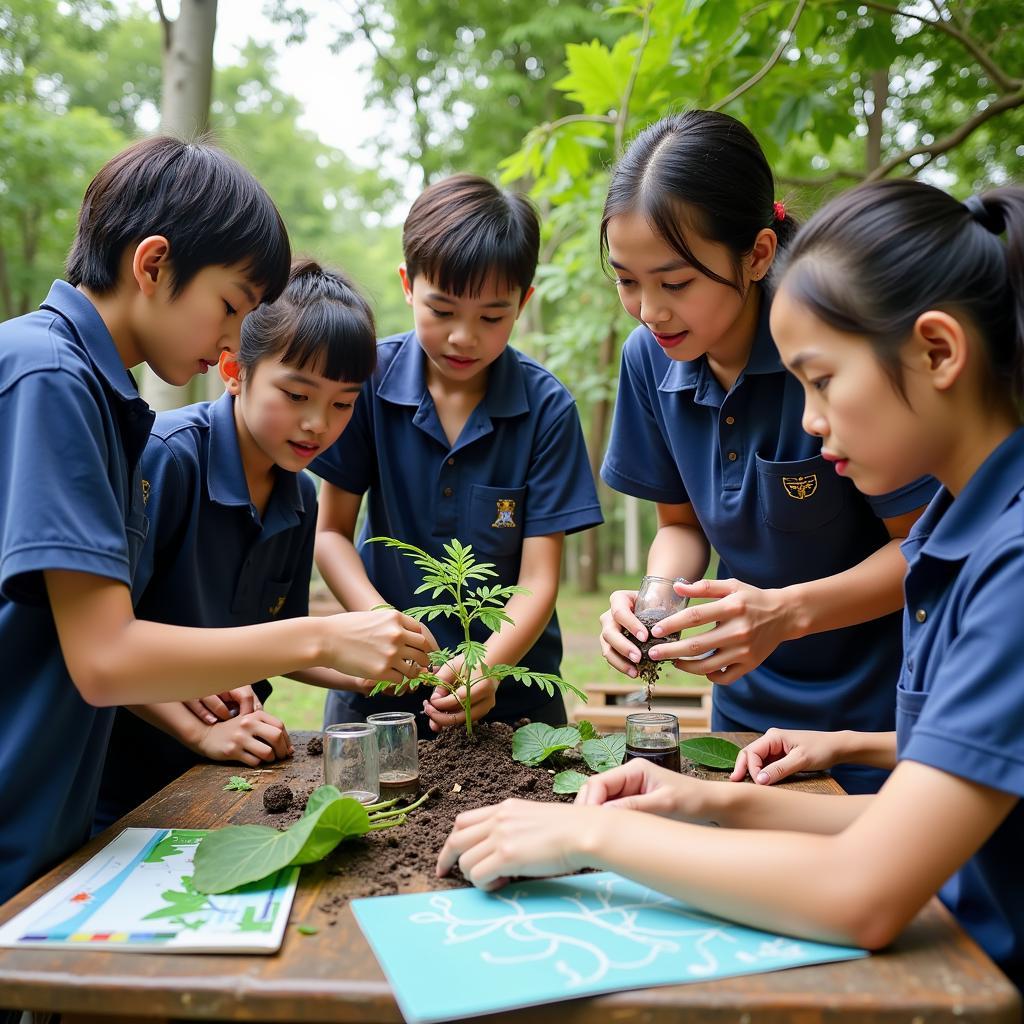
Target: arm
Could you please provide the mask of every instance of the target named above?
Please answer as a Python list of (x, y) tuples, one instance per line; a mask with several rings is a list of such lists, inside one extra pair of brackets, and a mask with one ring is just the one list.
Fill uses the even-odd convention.
[(902, 584), (907, 567), (898, 544), (922, 512), (923, 508), (885, 522), (892, 540), (858, 564), (833, 576), (776, 589), (760, 589), (736, 580), (703, 580), (687, 585), (677, 585), (677, 593), (692, 598), (712, 598), (705, 604), (693, 605), (663, 620), (651, 632), (656, 636), (716, 622), (714, 629), (652, 648), (649, 656), (655, 660), (688, 658), (716, 652), (697, 664), (691, 660), (677, 662), (677, 667), (707, 675), (716, 683), (728, 685), (762, 663), (782, 642), (815, 633), (857, 624), (898, 610), (903, 605)]
[[(523, 542), (519, 576), (516, 584), (525, 588), (531, 593), (513, 595), (504, 609), (515, 625), (505, 624), (499, 632), (493, 632), (485, 642), (487, 665), (517, 665), (522, 657), (530, 650), (544, 631), (554, 611), (558, 589), (564, 533), (527, 537)], [(431, 700), (424, 709), (434, 731), (465, 722), (465, 714), (456, 697), (437, 687)], [(474, 722), (494, 708), (498, 683), (491, 678), (474, 683), (471, 689), (472, 717)], [(454, 671), (443, 667), (437, 674), (454, 683)]]
[(822, 732), (773, 728), (740, 751), (730, 777), (731, 781), (743, 781), (748, 774), (758, 785), (769, 785), (800, 771), (821, 771), (841, 763), (855, 763), (888, 770), (894, 769), (896, 762), (896, 732), (877, 733), (848, 731)]
[[(657, 503), (658, 529), (648, 553), (647, 573), (671, 579), (682, 577), (688, 580), (700, 580), (708, 568), (710, 546), (690, 503), (672, 505)], [(621, 632), (624, 627), (642, 642), (646, 637), (646, 629), (633, 613), (637, 591), (615, 591), (610, 598), (610, 609), (601, 616), (601, 653), (612, 667), (632, 678), (637, 676), (636, 664), (640, 659), (640, 650)]]
[(135, 619), (128, 586), (111, 579), (73, 571), (46, 571), (44, 576), (64, 661), (84, 700), (96, 706), (150, 703), (196, 697), (196, 689), (221, 692), (261, 678), (326, 664), (354, 674), (397, 681), (427, 665), (427, 642), (415, 621), (393, 610), (299, 618), (244, 627), (208, 629), (175, 626)]
[(831, 836), (794, 832), (709, 829), (630, 811), (588, 806), (567, 808), (515, 800), (461, 814), (438, 860), (438, 874), (444, 874), (457, 862), (465, 876), (484, 889), (495, 889), (511, 876), (549, 874), (590, 866), (617, 872), (706, 911), (745, 924), (818, 940), (879, 948), (891, 942), (944, 881), (982, 845), (1011, 810), (1017, 798), (915, 762), (901, 762), (885, 788), (846, 829)]
[(369, 680), (360, 678), (325, 667), (318, 667), (313, 669), (299, 670), (287, 673), (288, 678), (305, 684), (327, 689), (360, 693), (367, 696), (376, 684), (376, 680)]
[(367, 610), (386, 603), (369, 579), (362, 561), (354, 545), (356, 521), (363, 496), (345, 491), (324, 480), (320, 492), (315, 551), (316, 563), (328, 587), (345, 608), (351, 611)]

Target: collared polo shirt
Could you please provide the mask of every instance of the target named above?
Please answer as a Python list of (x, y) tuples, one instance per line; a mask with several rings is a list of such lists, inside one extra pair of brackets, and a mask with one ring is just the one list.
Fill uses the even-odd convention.
[[(688, 362), (670, 361), (645, 326), (633, 331), (624, 345), (616, 410), (601, 477), (616, 490), (663, 504), (691, 503), (705, 535), (720, 557), (719, 578), (733, 577), (759, 588), (776, 588), (831, 576), (855, 566), (891, 540), (882, 521), (926, 505), (937, 484), (929, 477), (885, 496), (865, 497), (820, 456), (821, 441), (802, 430), (804, 400), (801, 385), (782, 365), (768, 326), (769, 304), (763, 301), (749, 362), (728, 393), (718, 382), (704, 357)], [(893, 684), (900, 666), (900, 617), (897, 612), (869, 622), (784, 642), (758, 667), (730, 685), (714, 687), (714, 711), (740, 728), (762, 731), (772, 726), (828, 730), (843, 728), (889, 731), (894, 723)]]
[[(307, 614), (317, 505), (314, 481), (308, 474), (279, 470), (263, 517), (252, 504), (239, 449), (231, 394), (218, 399), (159, 414), (142, 459), (143, 488), (150, 526), (133, 589), (138, 619), (201, 628), (243, 626)], [(105, 827), (199, 761), (199, 757), (170, 737), (122, 708), (117, 714), (100, 792), (96, 825)], [(257, 689), (263, 700), (270, 689), (265, 680)]]
[[(897, 758), (914, 761), (1019, 797), (1024, 796), (1024, 632), (1019, 618), (1024, 589), (1024, 430), (1019, 428), (988, 457), (956, 499), (942, 489), (902, 545), (910, 568), (905, 582), (904, 663), (897, 691)], [(1020, 880), (1024, 844), (1024, 805), (1018, 802), (985, 844), (940, 890), (940, 897), (972, 936), (1019, 987), (1024, 988), (1024, 886)]]
[[(543, 366), (509, 346), (490, 367), (486, 395), (471, 414), (454, 445), (448, 442), (426, 383), (425, 356), (413, 331), (380, 341), (376, 374), (365, 384), (349, 426), (333, 447), (313, 463), (312, 470), (334, 485), (353, 494), (367, 494), (367, 514), (357, 545), (370, 580), (388, 602), (401, 609), (423, 602), (414, 592), (423, 581), (415, 564), (396, 550), (366, 542), (368, 537), (386, 535), (418, 545), (437, 557), (443, 554), (442, 545), (454, 538), (471, 545), (478, 559), (494, 563), (502, 584), (517, 583), (524, 538), (573, 532), (599, 524), (602, 518), (575, 404), (567, 389)], [(538, 672), (558, 673), (561, 657), (561, 638), (556, 614), (520, 663)], [(551, 701), (544, 691), (506, 680), (500, 685), (495, 718), (527, 713)], [(437, 617), (429, 626), (441, 646), (454, 648), (463, 638), (455, 621)], [(382, 709), (381, 697), (370, 700), (347, 694), (330, 694), (370, 713)], [(490, 632), (478, 622), (473, 638), (484, 641)], [(428, 693), (414, 693), (412, 706), (419, 706)]]
[(141, 397), (99, 313), (85, 295), (63, 281), (56, 281), (40, 310), (0, 325), (0, 569), (0, 645), (4, 665), (0, 677), (0, 901), (8, 898), (88, 838), (113, 711), (87, 704), (70, 678), (61, 651), (42, 573), (49, 570), (75, 570), (130, 585), (146, 530), (138, 467), (153, 415)]

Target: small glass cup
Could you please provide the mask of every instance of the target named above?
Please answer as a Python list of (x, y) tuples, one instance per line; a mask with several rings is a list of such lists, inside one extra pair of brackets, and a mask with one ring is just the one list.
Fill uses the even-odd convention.
[[(648, 630), (648, 639), (640, 646), (643, 657), (647, 657), (649, 649), (658, 644), (678, 641), (680, 637), (680, 630), (656, 638), (650, 635), (651, 628), (658, 622), (670, 615), (680, 611), (688, 606), (689, 598), (676, 594), (673, 584), (680, 583), (688, 584), (690, 581), (683, 577), (672, 579), (649, 575), (643, 577), (634, 606), (634, 613)], [(697, 656), (680, 656), (672, 660), (689, 661), (699, 661), (709, 657), (716, 652), (710, 651)]]
[(377, 731), (377, 741), (379, 757), (379, 793), (381, 801), (397, 798), (415, 798), (419, 791), (419, 779), (416, 716), (410, 712), (383, 712), (367, 716), (367, 722), (374, 725)]
[(326, 784), (335, 786), (343, 796), (351, 797), (365, 804), (377, 802), (379, 792), (379, 770), (376, 726), (369, 723), (343, 723), (329, 725), (323, 732), (324, 779)]
[(678, 773), (681, 769), (681, 757), (679, 747), (679, 724), (676, 715), (660, 712), (639, 712), (628, 715), (626, 719), (626, 740), (625, 761), (640, 758)]

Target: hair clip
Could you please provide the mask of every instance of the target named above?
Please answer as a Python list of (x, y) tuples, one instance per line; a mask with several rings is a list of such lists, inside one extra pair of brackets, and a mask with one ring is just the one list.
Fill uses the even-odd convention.
[(774, 219), (779, 222), (784, 221), (786, 213), (785, 203), (776, 200), (773, 205), (773, 209)]

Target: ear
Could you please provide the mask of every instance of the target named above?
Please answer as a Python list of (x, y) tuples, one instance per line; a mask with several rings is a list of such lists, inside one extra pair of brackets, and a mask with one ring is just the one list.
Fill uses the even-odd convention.
[(517, 320), (535, 291), (535, 287), (530, 286), (522, 297), (516, 316)]
[(222, 351), (218, 363), (219, 372), (228, 392), (237, 396), (241, 390), (241, 371), (237, 355), (228, 351)]
[(914, 348), (917, 364), (922, 367), (937, 390), (946, 391), (963, 375), (969, 356), (969, 340), (963, 325), (957, 318), (939, 310), (928, 310), (920, 315), (915, 322), (910, 343)]
[(135, 249), (132, 261), (132, 272), (141, 292), (147, 297), (152, 297), (156, 292), (161, 276), (169, 273), (170, 244), (166, 237), (158, 235), (145, 237)]
[(774, 231), (769, 228), (765, 228), (758, 232), (751, 250), (747, 257), (747, 268), (751, 280), (760, 281), (765, 277), (770, 269), (776, 255), (778, 244), (778, 240)]
[(413, 295), (412, 280), (408, 274), (406, 265), (403, 261), (398, 268), (398, 272), (401, 280), (406, 303), (411, 306), (413, 303)]

